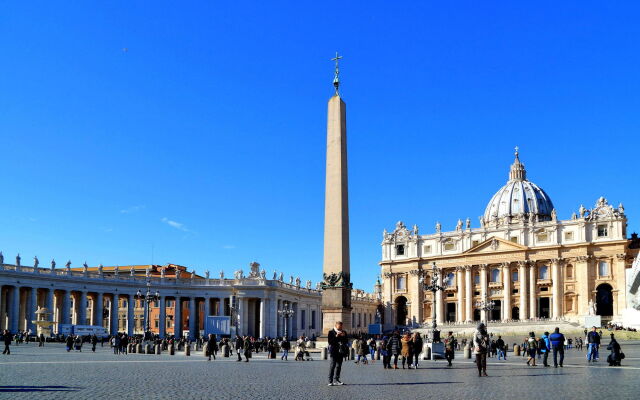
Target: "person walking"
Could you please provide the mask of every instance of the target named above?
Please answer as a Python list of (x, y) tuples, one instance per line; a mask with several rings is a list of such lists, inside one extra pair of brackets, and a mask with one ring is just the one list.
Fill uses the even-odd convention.
[(591, 331), (587, 334), (586, 341), (588, 345), (587, 354), (587, 362), (597, 362), (599, 357), (598, 352), (601, 340), (600, 341), (600, 336), (596, 330), (596, 326), (593, 326)]
[(535, 367), (536, 365), (536, 360), (537, 346), (538, 342), (535, 336), (534, 332), (531, 332), (527, 343), (528, 357), (527, 361), (527, 365)]
[(208, 358), (208, 361), (211, 361), (211, 358), (216, 359), (215, 353), (217, 352), (217, 343), (215, 335), (211, 334), (209, 334), (207, 343), (205, 345), (205, 354)]
[(621, 347), (615, 338), (612, 332), (610, 335), (611, 340), (607, 348), (611, 352), (607, 359), (609, 366), (621, 366), (621, 360), (625, 357), (621, 351)]
[(413, 351), (414, 369), (418, 369), (419, 360), (419, 356), (422, 352), (424, 343), (422, 338), (421, 337), (420, 333), (416, 332), (413, 336)]
[(398, 331), (394, 331), (393, 336), (388, 340), (387, 348), (389, 353), (389, 357), (393, 357), (393, 369), (398, 369), (397, 363), (398, 361), (398, 357), (401, 351), (401, 341), (400, 336)]
[(401, 340), (401, 344), (402, 348), (401, 347), (402, 363), (402, 369), (405, 369), (405, 363), (407, 363), (409, 369), (411, 369), (412, 351), (412, 347), (413, 345), (410, 334), (407, 332)]
[(358, 343), (356, 351), (357, 353), (357, 359), (356, 363), (357, 365), (362, 357), (363, 363), (364, 364), (368, 364), (367, 355), (369, 352), (369, 347), (366, 341), (361, 337), (358, 339)]
[[(549, 339), (553, 353), (554, 368), (557, 368), (558, 366), (563, 367), (564, 353), (564, 349), (565, 337), (560, 331), (558, 327), (556, 327), (553, 332), (549, 337)], [(558, 354), (560, 355), (560, 359), (558, 364)]]
[(242, 361), (242, 357), (241, 356), (244, 343), (243, 338), (238, 335), (236, 335), (235, 345), (235, 349), (237, 354), (238, 359), (237, 360), (238, 362)]
[(339, 321), (335, 323), (334, 329), (333, 329), (328, 332), (328, 337), (329, 353), (331, 358), (329, 375), (328, 380), (328, 386), (343, 385), (343, 384), (340, 380), (340, 376), (343, 359), (344, 357), (348, 356), (347, 334), (345, 330), (343, 330), (343, 323)]
[(504, 341), (501, 337), (501, 335), (499, 335), (497, 340), (496, 341), (497, 352), (498, 360), (500, 360), (503, 358), (506, 362), (506, 345)]
[(67, 352), (69, 352), (73, 349), (74, 341), (73, 337), (72, 335), (68, 335), (65, 340), (66, 348)]
[(371, 364), (375, 363), (375, 356), (377, 345), (376, 341), (374, 338), (370, 338), (367, 343), (370, 353)]
[(455, 352), (456, 344), (457, 341), (453, 335), (453, 331), (449, 331), (448, 334), (447, 338), (445, 340), (445, 358), (448, 362), (448, 366), (451, 367), (452, 365), (452, 360), (453, 360), (455, 356)]
[(45, 341), (46, 341), (43, 333), (42, 332), (39, 336), (39, 343), (38, 347), (43, 347), (45, 343)]
[(95, 354), (96, 347), (98, 340), (96, 335), (94, 333), (91, 337), (90, 341), (92, 346), (92, 352), (94, 352)]
[(242, 349), (245, 357), (245, 362), (249, 362), (249, 357), (250, 359), (252, 354), (252, 350), (253, 342), (252, 344), (251, 339), (248, 335), (243, 338), (243, 345)]
[(539, 344), (540, 350), (543, 354), (543, 364), (545, 367), (549, 367), (548, 360), (549, 353), (551, 348), (551, 345), (548, 332), (544, 332), (544, 333), (539, 341)]
[(12, 342), (12, 336), (8, 330), (3, 331), (3, 341), (5, 346), (4, 348), (3, 355), (10, 355), (10, 346)]
[(489, 336), (488, 336), (485, 324), (481, 322), (478, 326), (474, 334), (473, 339), (474, 353), (476, 357), (476, 362), (478, 373), (480, 377), (484, 376), (488, 376), (486, 372), (486, 362), (487, 354), (489, 343)]
[(388, 341), (388, 337), (384, 336), (380, 344), (379, 351), (382, 358), (383, 364), (383, 368), (386, 369), (391, 369), (390, 360), (391, 356), (389, 350), (387, 349)]
[(288, 355), (291, 346), (290, 343), (286, 337), (283, 337), (281, 344), (282, 353), (281, 360), (288, 360)]

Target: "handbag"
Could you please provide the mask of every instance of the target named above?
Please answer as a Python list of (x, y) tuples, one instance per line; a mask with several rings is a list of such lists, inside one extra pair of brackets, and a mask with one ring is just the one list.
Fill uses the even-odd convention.
[(348, 357), (349, 355), (349, 349), (347, 345), (345, 344), (340, 344), (339, 347), (339, 352), (340, 356), (344, 357)]
[(625, 355), (622, 351), (620, 354), (620, 358), (621, 360), (625, 359)]

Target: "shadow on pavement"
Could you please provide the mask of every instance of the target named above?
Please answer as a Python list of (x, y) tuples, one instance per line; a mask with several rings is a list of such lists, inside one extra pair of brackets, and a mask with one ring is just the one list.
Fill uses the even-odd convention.
[(385, 382), (383, 383), (365, 383), (347, 384), (345, 385), (352, 386), (391, 386), (398, 385), (402, 386), (407, 385), (425, 385), (448, 384), (461, 384), (465, 382)]
[(75, 391), (83, 389), (79, 387), (63, 386), (0, 386), (0, 393), (5, 392), (45, 392), (49, 391), (62, 392), (66, 392)]

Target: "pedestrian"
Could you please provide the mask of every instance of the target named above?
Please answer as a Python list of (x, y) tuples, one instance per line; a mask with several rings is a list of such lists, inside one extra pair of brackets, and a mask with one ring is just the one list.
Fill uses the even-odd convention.
[(611, 340), (606, 350), (610, 350), (611, 352), (607, 359), (609, 366), (621, 366), (621, 360), (624, 359), (624, 353), (621, 352), (621, 347), (615, 338), (613, 333), (610, 333)]
[(544, 332), (544, 333), (539, 341), (539, 346), (540, 350), (543, 354), (543, 364), (545, 367), (549, 367), (548, 360), (549, 353), (551, 348), (551, 344), (549, 338), (549, 334), (548, 332)]
[(238, 335), (236, 335), (235, 345), (235, 349), (237, 354), (238, 359), (237, 360), (238, 362), (242, 361), (242, 357), (241, 356), (244, 343), (243, 338)]
[(496, 341), (497, 352), (498, 360), (501, 360), (503, 357), (506, 362), (506, 345), (504, 341), (501, 337), (501, 335), (499, 335), (497, 340)]
[(94, 352), (95, 354), (96, 347), (98, 340), (96, 335), (94, 334), (93, 334), (90, 341), (92, 346), (92, 352)]
[(586, 341), (588, 345), (587, 354), (587, 362), (597, 362), (599, 357), (598, 351), (600, 344), (600, 336), (596, 330), (596, 326), (593, 326), (591, 331), (587, 334)]
[(474, 353), (476, 357), (476, 363), (478, 371), (479, 376), (488, 376), (486, 372), (486, 362), (487, 354), (489, 343), (489, 336), (488, 336), (485, 324), (481, 322), (478, 325), (473, 337)]
[(374, 338), (370, 338), (367, 343), (370, 353), (371, 364), (375, 363), (375, 356), (377, 344), (375, 339)]
[(3, 341), (5, 346), (4, 349), (3, 354), (10, 355), (10, 346), (12, 342), (12, 336), (8, 330), (5, 330), (3, 334)]
[(343, 323), (339, 321), (335, 323), (334, 329), (333, 329), (328, 332), (328, 337), (329, 353), (331, 358), (329, 375), (328, 380), (328, 386), (343, 385), (343, 384), (340, 380), (340, 376), (343, 358), (348, 356), (347, 334), (345, 330), (343, 330)]
[(39, 336), (39, 343), (38, 347), (43, 347), (45, 343), (45, 341), (46, 341), (43, 333), (42, 332)]
[(217, 350), (217, 344), (215, 335), (209, 333), (207, 342), (205, 345), (205, 354), (208, 358), (208, 361), (211, 361), (211, 358), (216, 359), (215, 354)]
[(245, 362), (249, 362), (249, 358), (251, 358), (252, 348), (252, 343), (251, 339), (248, 335), (244, 337), (243, 342), (243, 351), (245, 358)]
[(422, 352), (424, 343), (422, 338), (421, 337), (420, 333), (416, 332), (413, 336), (413, 349), (414, 369), (418, 369), (419, 360), (419, 356)]
[[(557, 368), (558, 366), (563, 367), (564, 353), (564, 349), (565, 337), (560, 331), (558, 327), (556, 327), (553, 333), (549, 336), (549, 340), (553, 351), (553, 355), (554, 367)], [(558, 354), (560, 355), (560, 359), (558, 364)]]
[(290, 343), (286, 337), (283, 337), (282, 340), (281, 345), (282, 353), (281, 360), (288, 360), (288, 354), (291, 346)]
[(402, 369), (405, 369), (405, 363), (407, 363), (409, 369), (411, 369), (411, 365), (413, 345), (411, 337), (408, 331), (401, 340), (401, 344), (402, 348), (401, 350), (402, 360)]
[(65, 341), (67, 352), (70, 352), (73, 348), (74, 340), (72, 335), (68, 335)]
[(369, 347), (366, 341), (361, 337), (358, 339), (357, 354), (357, 359), (356, 364), (358, 364), (361, 359), (363, 360), (363, 364), (368, 364), (367, 355), (369, 352)]
[(389, 350), (387, 349), (388, 341), (388, 337), (384, 336), (380, 344), (379, 351), (382, 358), (383, 364), (383, 368), (386, 369), (391, 369), (390, 360), (391, 356)]
[(456, 344), (457, 341), (453, 335), (453, 331), (449, 331), (448, 334), (447, 338), (445, 340), (445, 357), (448, 363), (448, 366), (451, 367), (452, 365), (452, 360), (453, 360), (455, 356), (455, 352)]
[(536, 358), (537, 348), (538, 342), (535, 336), (534, 332), (531, 332), (527, 344), (528, 354), (527, 365), (535, 367), (536, 365)]
[(399, 331), (395, 330), (392, 336), (389, 340), (387, 344), (387, 349), (389, 353), (389, 357), (393, 357), (393, 369), (398, 369), (397, 363), (398, 361), (398, 357), (401, 351), (401, 341)]

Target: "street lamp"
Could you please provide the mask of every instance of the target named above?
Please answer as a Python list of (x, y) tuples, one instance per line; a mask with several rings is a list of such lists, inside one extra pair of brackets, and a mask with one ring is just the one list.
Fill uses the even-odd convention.
[(237, 297), (235, 294), (231, 296), (231, 300), (229, 306), (230, 313), (230, 317), (232, 325), (235, 329), (235, 334), (238, 335), (238, 331), (239, 319), (240, 317), (238, 311), (239, 311), (237, 303)]
[(150, 303), (155, 302), (159, 300), (160, 296), (159, 292), (156, 289), (155, 293), (151, 293), (151, 285), (150, 281), (147, 281), (146, 286), (147, 286), (147, 290), (145, 295), (143, 295), (141, 290), (139, 289), (136, 294), (136, 297), (144, 301), (144, 317), (146, 322), (145, 325), (144, 339), (149, 340), (151, 336), (150, 323)]
[[(485, 316), (487, 315), (486, 312), (490, 312), (489, 313), (495, 309), (495, 302), (492, 300), (488, 300), (486, 293), (484, 298), (485, 299), (480, 301), (476, 301), (475, 305), (476, 309), (478, 309), (482, 311), (485, 311)], [(488, 325), (488, 321), (489, 319), (487, 316), (486, 318), (485, 325)]]
[(445, 289), (444, 287), (438, 283), (440, 278), (438, 270), (434, 261), (432, 264), (430, 283), (429, 281), (428, 285), (425, 281), (425, 277), (426, 273), (425, 270), (418, 270), (418, 275), (420, 276), (419, 281), (423, 286), (423, 290), (432, 292), (434, 301), (434, 305), (432, 315), (432, 341), (434, 342), (439, 341), (439, 331), (437, 331), (437, 307), (435, 307), (435, 303), (436, 293)]
[(288, 319), (292, 317), (293, 316), (295, 312), (290, 306), (289, 302), (285, 302), (283, 308), (277, 311), (277, 312), (280, 317), (284, 318), (284, 334), (285, 340), (288, 340)]

